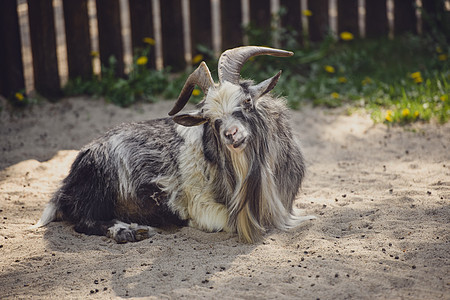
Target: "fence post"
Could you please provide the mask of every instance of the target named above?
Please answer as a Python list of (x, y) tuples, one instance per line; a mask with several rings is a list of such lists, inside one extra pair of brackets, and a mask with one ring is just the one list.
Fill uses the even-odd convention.
[(329, 22), (328, 9), (329, 7), (328, 0), (308, 0), (307, 4), (308, 8), (313, 14), (308, 19), (309, 34), (310, 40), (314, 42), (323, 40), (327, 33), (329, 29)]
[(186, 64), (184, 56), (183, 35), (182, 8), (180, 0), (160, 0), (161, 20), (161, 27), (163, 47), (163, 55), (164, 65), (172, 67), (172, 71), (179, 71), (185, 68)]
[(152, 12), (152, 2), (148, 0), (129, 0), (130, 17), (131, 31), (131, 39), (132, 43), (133, 55), (134, 56), (138, 50), (144, 48), (151, 47), (150, 54), (149, 52), (148, 59), (149, 61), (148, 66), (154, 69), (156, 65), (155, 60), (155, 50), (154, 46), (149, 44), (149, 41), (145, 42), (143, 38), (150, 38), (155, 39), (154, 33)]
[(61, 96), (60, 83), (58, 71), (58, 65), (56, 51), (56, 42), (54, 22), (54, 14), (52, 4), (52, 0), (44, 0), (38, 1), (32, 0), (28, 0), (30, 35), (33, 63), (35, 88), (37, 92), (46, 97), (52, 99)]
[(115, 68), (115, 72), (116, 76), (121, 77), (124, 75), (124, 71), (123, 50), (121, 30), (120, 13), (120, 6), (118, 0), (96, 0), (98, 27), (98, 36), (100, 55), (100, 59), (102, 66), (109, 66), (109, 60), (111, 56), (114, 56), (117, 62)]
[[(280, 7), (286, 8), (286, 13), (281, 16), (281, 26), (289, 30), (293, 30), (297, 33), (293, 36), (299, 44), (302, 44), (302, 31), (301, 10), (302, 12), (300, 0), (280, 0)], [(285, 46), (287, 41), (281, 37), (282, 45)]]
[[(445, 0), (429, 0), (427, 1), (422, 1), (423, 12), (422, 14), (423, 30), (424, 33), (429, 33), (433, 34), (433, 28), (440, 30), (445, 33), (445, 30), (450, 30), (450, 12), (445, 9)], [(450, 37), (448, 35), (446, 40), (450, 41)]]
[(270, 29), (271, 23), (271, 19), (270, 0), (250, 0), (250, 23), (257, 28), (266, 30)]
[(63, 4), (65, 28), (67, 48), (67, 54), (69, 78), (81, 77), (86, 79), (92, 77), (92, 69), (91, 48), (89, 29), (89, 20), (87, 8), (87, 0), (63, 0)]
[(273, 41), (271, 39), (271, 15), (270, 0), (250, 0), (250, 24), (252, 28), (257, 30), (260, 34), (256, 36), (256, 40), (251, 40), (252, 36), (249, 36), (249, 44), (266, 45), (273, 44)]
[(417, 33), (416, 23), (417, 23), (416, 17), (415, 0), (394, 0), (394, 34), (396, 35), (401, 34), (407, 32)]
[(0, 46), (0, 59), (0, 64), (3, 66), (0, 75), (0, 94), (8, 98), (13, 96), (17, 92), (25, 89), (23, 69), (20, 35), (17, 11), (17, 5), (16, 0), (4, 0), (0, 2)]
[(231, 48), (242, 45), (243, 41), (242, 15), (241, 0), (223, 0), (219, 2), (221, 6), (222, 38), (222, 46), (223, 50)]
[(192, 52), (193, 56), (194, 56), (200, 53), (197, 49), (197, 45), (201, 44), (201, 45), (205, 46), (212, 51), (213, 48), (212, 43), (212, 29), (211, 6), (211, 0), (190, 0), (190, 24), (191, 30)]
[(358, 15), (358, 0), (337, 0), (337, 9), (338, 15), (337, 19), (338, 23), (338, 34), (344, 32), (348, 32), (352, 33), (355, 37), (359, 36)]
[(366, 37), (370, 38), (375, 37), (383, 36), (388, 34), (387, 6), (386, 0), (366, 0), (366, 18), (365, 22), (366, 32)]

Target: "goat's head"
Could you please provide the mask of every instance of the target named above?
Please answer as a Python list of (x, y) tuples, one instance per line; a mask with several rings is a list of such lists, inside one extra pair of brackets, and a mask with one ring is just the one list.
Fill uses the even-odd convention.
[[(259, 55), (268, 55), (285, 57), (292, 56), (293, 52), (264, 47), (248, 46), (227, 50), (220, 56), (218, 69), (219, 85), (214, 83), (207, 65), (203, 62), (188, 78), (173, 109), (169, 113), (175, 122), (185, 126), (196, 126), (208, 122), (213, 128), (216, 135), (231, 151), (240, 152), (245, 148), (251, 135), (249, 125), (245, 120), (252, 119), (259, 98), (273, 89), (281, 75), (281, 71), (274, 76), (255, 85), (249, 81), (240, 81), (240, 72), (243, 65), (249, 58)], [(200, 87), (205, 95), (197, 110), (192, 112), (178, 114), (187, 103), (196, 85)]]

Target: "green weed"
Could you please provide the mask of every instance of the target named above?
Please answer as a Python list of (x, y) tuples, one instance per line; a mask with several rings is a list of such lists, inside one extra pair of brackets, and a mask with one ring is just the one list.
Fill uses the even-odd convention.
[(289, 104), (295, 109), (305, 102), (311, 102), (315, 105), (333, 107), (345, 105), (367, 108), (375, 122), (396, 123), (403, 124), (418, 121), (428, 121), (435, 119), (443, 123), (450, 119), (449, 84), (450, 79), (449, 48), (445, 45), (440, 45), (427, 38), (409, 35), (390, 40), (386, 38), (357, 40), (349, 39), (335, 40), (329, 36), (322, 44), (306, 49), (294, 50), (295, 54), (292, 58), (284, 59), (265, 57), (258, 58), (244, 67), (243, 75), (259, 81), (275, 74), (279, 69), (283, 69), (283, 76), (276, 89), (288, 98)]
[(16, 107), (24, 107), (30, 105), (36, 104), (40, 101), (38, 95), (34, 97), (27, 95), (24, 89), (22, 89), (9, 96), (8, 99), (11, 104)]
[(66, 95), (78, 95), (83, 94), (95, 96), (103, 96), (109, 101), (120, 106), (128, 106), (138, 101), (154, 102), (159, 95), (166, 91), (169, 85), (169, 73), (166, 71), (157, 71), (148, 67), (148, 55), (151, 47), (147, 47), (134, 57), (130, 72), (124, 77), (116, 77), (115, 70), (118, 61), (114, 57), (110, 57), (108, 66), (102, 66), (102, 71), (100, 76), (93, 75), (91, 79), (85, 80), (78, 78), (69, 81), (63, 89)]
[[(298, 43), (298, 33), (287, 29), (279, 29), (283, 34), (282, 47), (296, 53), (293, 57), (283, 59), (267, 56), (261, 56), (251, 59), (250, 63), (245, 64), (241, 73), (243, 78), (251, 78), (259, 82), (283, 70), (283, 75), (274, 92), (286, 96), (291, 107), (298, 108), (304, 103), (312, 103), (317, 106), (336, 107), (346, 105), (352, 108), (364, 108), (369, 112), (375, 122), (383, 122), (387, 124), (404, 124), (420, 121), (427, 122), (433, 119), (443, 123), (449, 121), (450, 115), (450, 48), (444, 38), (434, 31), (432, 36), (423, 36), (405, 35), (391, 40), (387, 38), (355, 40), (351, 33), (341, 34), (339, 39), (328, 36), (321, 44), (313, 44), (307, 40), (307, 35), (303, 34), (303, 46)], [(124, 77), (117, 77), (114, 72), (116, 61), (112, 56), (107, 67), (103, 67), (101, 75), (85, 80), (79, 78), (69, 81), (64, 88), (65, 95), (76, 95), (83, 94), (105, 97), (108, 101), (121, 106), (128, 106), (137, 101), (153, 102), (159, 97), (173, 99), (177, 97), (189, 73), (173, 74), (168, 70), (157, 71), (148, 67), (148, 56), (152, 48), (150, 46), (135, 55), (129, 74)], [(197, 65), (205, 59), (211, 67), (217, 65), (212, 51), (204, 46), (198, 45), (199, 54), (194, 57), (193, 64)], [(251, 44), (261, 44), (264, 39), (270, 42), (267, 31), (248, 26), (247, 32)], [(20, 106), (35, 101), (26, 97), (23, 91), (19, 91), (12, 101)], [(199, 89), (194, 89), (192, 102), (199, 102), (203, 96)]]

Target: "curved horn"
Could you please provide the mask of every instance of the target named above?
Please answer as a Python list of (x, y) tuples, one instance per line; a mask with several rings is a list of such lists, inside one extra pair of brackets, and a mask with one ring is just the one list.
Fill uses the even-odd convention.
[(194, 72), (190, 74), (186, 81), (182, 90), (173, 108), (169, 113), (170, 117), (182, 110), (188, 101), (194, 89), (195, 85), (198, 85), (202, 90), (205, 95), (206, 95), (210, 87), (214, 87), (214, 82), (212, 78), (211, 74), (205, 62), (202, 62), (199, 66)]
[(265, 47), (251, 46), (245, 46), (227, 50), (223, 52), (219, 59), (218, 68), (219, 81), (221, 84), (225, 81), (235, 84), (239, 83), (240, 76), (240, 72), (243, 65), (248, 59), (254, 56), (263, 55), (269, 55), (283, 57), (288, 57), (293, 55), (293, 52), (284, 50)]

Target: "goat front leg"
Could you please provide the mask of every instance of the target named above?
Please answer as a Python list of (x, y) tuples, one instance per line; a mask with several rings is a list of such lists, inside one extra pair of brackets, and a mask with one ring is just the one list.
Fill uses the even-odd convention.
[(232, 232), (228, 225), (228, 211), (225, 205), (215, 202), (212, 200), (212, 197), (208, 197), (205, 195), (200, 195), (193, 198), (190, 202), (188, 206), (188, 210), (190, 218), (189, 222), (189, 226), (202, 230), (210, 232), (217, 232), (223, 230), (227, 232)]
[(139, 225), (135, 223), (130, 224), (119, 221), (115, 221), (114, 225), (109, 227), (106, 235), (114, 240), (118, 243), (136, 242), (139, 241), (150, 238), (152, 236), (156, 233), (155, 229), (152, 227), (143, 225)]

